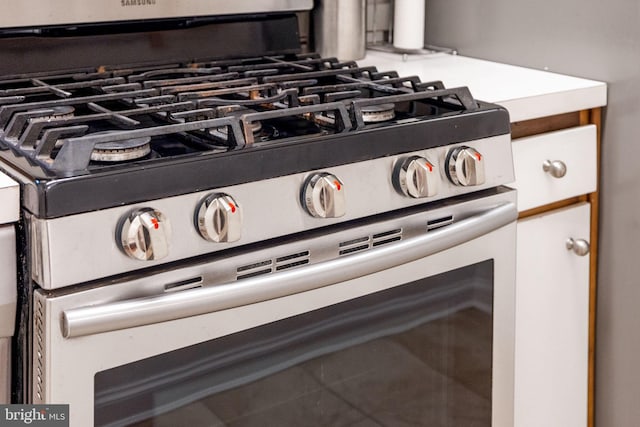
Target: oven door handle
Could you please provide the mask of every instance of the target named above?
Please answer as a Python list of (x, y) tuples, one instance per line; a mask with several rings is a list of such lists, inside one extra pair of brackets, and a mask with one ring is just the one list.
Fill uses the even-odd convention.
[(335, 284), (382, 271), (414, 261), (467, 242), (491, 232), (516, 220), (517, 212), (515, 203), (509, 202), (487, 209), (445, 227), (430, 231), (423, 235), (363, 252), (283, 272), (246, 279), (208, 287), (65, 310), (63, 314), (62, 333), (65, 338), (77, 337), (165, 322), (248, 305), (299, 293)]

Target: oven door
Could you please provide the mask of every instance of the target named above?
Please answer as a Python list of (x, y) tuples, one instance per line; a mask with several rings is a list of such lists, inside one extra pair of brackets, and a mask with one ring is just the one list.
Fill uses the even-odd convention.
[[(339, 425), (512, 426), (514, 335), (515, 191), (501, 188), (482, 198), (442, 203), (421, 212), (418, 208), (346, 228), (342, 227), (247, 252), (230, 254), (217, 260), (104, 285), (87, 285), (78, 291), (36, 292), (34, 310), (33, 403), (69, 403), (71, 426), (104, 425), (166, 426)], [(227, 271), (232, 271), (242, 280), (228, 280)]]

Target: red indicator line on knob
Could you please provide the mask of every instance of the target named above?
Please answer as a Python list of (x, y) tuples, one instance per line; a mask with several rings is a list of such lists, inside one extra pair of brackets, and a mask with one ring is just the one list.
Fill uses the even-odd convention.
[(231, 209), (231, 212), (234, 213), (236, 212), (236, 207), (233, 203), (229, 202), (229, 205)]
[(429, 172), (432, 172), (433, 170), (433, 166), (428, 162), (425, 163), (427, 167), (429, 170)]
[(478, 152), (476, 152), (475, 155), (478, 161), (481, 161), (482, 159), (482, 155)]
[(334, 183), (338, 191), (340, 191), (341, 190), (341, 186), (339, 182), (340, 181), (335, 180)]
[(159, 227), (159, 223), (157, 219), (156, 218), (152, 218), (151, 221), (155, 229), (158, 229)]

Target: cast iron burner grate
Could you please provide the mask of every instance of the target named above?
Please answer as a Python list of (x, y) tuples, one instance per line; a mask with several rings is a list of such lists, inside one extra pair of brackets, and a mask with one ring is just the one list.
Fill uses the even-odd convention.
[[(391, 126), (396, 122), (410, 118), (422, 119), (475, 110), (478, 106), (466, 87), (445, 89), (441, 82), (422, 83), (416, 76), (401, 78), (394, 72), (381, 73), (374, 67), (360, 67), (354, 62), (340, 62), (334, 58), (322, 58), (315, 54), (308, 54), (141, 66), (101, 67), (91, 70), (6, 76), (0, 81), (0, 155), (9, 161), (8, 157), (22, 158), (53, 176), (76, 176), (104, 167), (131, 167), (131, 163), (150, 162), (184, 156), (220, 153), (246, 149), (288, 139), (295, 141), (314, 136), (357, 132), (372, 126)], [(148, 140), (150, 148), (131, 156), (112, 156), (107, 163), (96, 151), (101, 146), (117, 152), (121, 144), (123, 152), (136, 140)]]

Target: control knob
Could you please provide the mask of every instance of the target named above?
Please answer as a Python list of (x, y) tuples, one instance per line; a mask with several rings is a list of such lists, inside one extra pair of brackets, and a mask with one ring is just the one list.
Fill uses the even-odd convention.
[(302, 202), (308, 213), (314, 217), (327, 218), (336, 218), (345, 215), (345, 205), (344, 184), (335, 176), (328, 173), (317, 173), (308, 178), (303, 187), (302, 192)]
[(432, 163), (424, 157), (416, 156), (412, 156), (397, 163), (394, 173), (394, 184), (399, 192), (407, 196), (415, 198), (419, 198), (430, 197), (436, 195), (438, 191), (439, 177), (438, 171)]
[(241, 238), (242, 224), (241, 209), (237, 202), (229, 195), (221, 193), (214, 193), (206, 197), (200, 204), (196, 212), (196, 226), (201, 236), (206, 240), (219, 243), (224, 242), (235, 242)]
[(158, 260), (167, 256), (169, 252), (169, 244), (171, 236), (171, 229), (169, 221), (161, 212), (151, 208), (140, 208), (132, 212), (123, 218), (120, 230), (120, 244), (122, 249), (129, 257), (140, 260)]
[(461, 186), (471, 186), (484, 184), (485, 180), (484, 157), (476, 150), (467, 146), (460, 146), (453, 149), (448, 153), (446, 163), (446, 174), (453, 184)]

